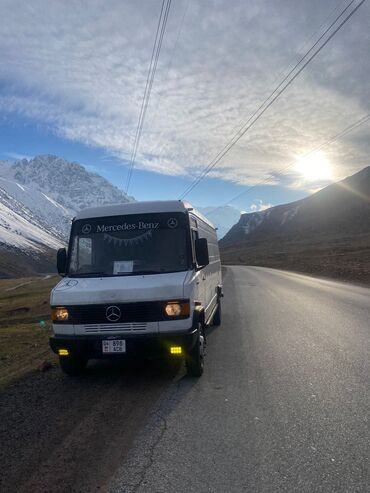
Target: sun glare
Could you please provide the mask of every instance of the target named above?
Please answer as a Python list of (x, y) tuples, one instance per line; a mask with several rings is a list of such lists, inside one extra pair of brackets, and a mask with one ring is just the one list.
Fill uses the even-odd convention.
[(319, 151), (309, 155), (298, 160), (297, 164), (295, 165), (295, 169), (300, 173), (309, 181), (320, 181), (329, 180), (333, 178), (332, 172), (332, 168), (330, 163), (323, 152)]

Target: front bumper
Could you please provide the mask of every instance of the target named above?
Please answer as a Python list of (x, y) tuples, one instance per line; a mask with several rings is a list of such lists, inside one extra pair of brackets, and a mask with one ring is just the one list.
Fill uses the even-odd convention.
[[(188, 331), (179, 333), (151, 334), (90, 335), (55, 335), (50, 338), (50, 347), (57, 355), (59, 349), (68, 349), (71, 355), (82, 356), (88, 359), (97, 359), (109, 357), (135, 357), (139, 356), (152, 357), (160, 357), (170, 354), (170, 346), (181, 346), (184, 352), (188, 352), (194, 346), (197, 339), (197, 329), (192, 328)], [(126, 352), (121, 354), (102, 354), (102, 340), (114, 340), (123, 339), (126, 341)]]

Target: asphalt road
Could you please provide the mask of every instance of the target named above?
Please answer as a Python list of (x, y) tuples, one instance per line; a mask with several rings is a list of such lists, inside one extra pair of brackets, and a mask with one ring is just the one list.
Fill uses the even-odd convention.
[(145, 430), (140, 436), (111, 488), (112, 492), (354, 492), (370, 491), (370, 430), (369, 426), (370, 388), (369, 342), (370, 338), (370, 290), (347, 284), (325, 281), (291, 273), (261, 268), (231, 267), (226, 270), (222, 326), (209, 333), (205, 375), (199, 380), (178, 377), (162, 397)]
[(44, 374), (36, 374), (2, 392), (0, 398), (0, 490), (6, 492), (125, 492), (361, 492), (369, 491), (370, 477), (369, 377), (370, 289), (316, 279), (300, 275), (262, 268), (228, 267), (224, 279), (223, 324), (209, 331), (205, 374), (199, 379), (186, 378), (183, 368), (158, 367), (152, 364), (144, 364), (135, 368), (108, 364), (92, 364), (84, 377), (70, 380), (55, 369)]

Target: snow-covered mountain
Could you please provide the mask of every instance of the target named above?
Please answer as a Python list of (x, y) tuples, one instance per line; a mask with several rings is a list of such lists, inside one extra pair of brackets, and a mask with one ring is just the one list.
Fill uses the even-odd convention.
[(98, 205), (104, 205), (131, 201), (126, 195), (102, 176), (87, 171), (85, 167), (75, 162), (69, 162), (60, 157), (45, 155), (36, 157), (30, 161), (24, 160), (15, 163), (10, 169), (15, 180), (22, 185), (36, 188), (54, 200), (58, 205), (74, 212), (80, 211), (82, 209)]
[[(5, 161), (0, 161), (0, 254), (5, 251), (35, 259), (43, 260), (43, 254), (48, 255), (66, 242), (72, 217), (80, 210), (91, 206), (127, 202), (134, 199), (127, 196), (101, 176), (88, 172), (84, 167), (77, 163), (71, 163), (59, 157), (47, 155), (42, 155), (29, 160), (23, 160), (15, 162)], [(0, 276), (6, 274), (0, 264)]]
[(82, 209), (98, 205), (106, 205), (114, 203), (123, 203), (133, 200), (101, 176), (87, 171), (81, 164), (66, 161), (62, 158), (49, 155), (41, 155), (29, 160), (23, 160), (12, 163), (4, 161), (0, 163), (0, 185), (5, 191), (34, 212), (37, 217), (41, 217), (53, 227), (57, 227), (65, 237), (68, 232), (71, 218)]
[(239, 210), (232, 206), (226, 205), (228, 206), (222, 206), (197, 207), (197, 209), (213, 223), (218, 229), (218, 239), (223, 238), (233, 225), (239, 220), (241, 213)]
[(10, 195), (2, 188), (0, 188), (0, 242), (26, 251), (33, 251), (42, 252), (45, 246), (52, 248), (57, 248), (63, 245), (64, 239), (59, 233), (57, 229), (52, 227), (40, 217), (36, 216), (30, 209)]

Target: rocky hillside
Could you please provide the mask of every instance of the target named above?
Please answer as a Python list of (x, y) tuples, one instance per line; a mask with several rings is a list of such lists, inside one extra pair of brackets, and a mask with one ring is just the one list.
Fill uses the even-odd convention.
[[(33, 159), (14, 162), (0, 161), (0, 277), (13, 276), (14, 272), (20, 270), (20, 274), (49, 270), (54, 263), (55, 250), (66, 242), (72, 217), (80, 210), (92, 206), (126, 202), (133, 200), (101, 176), (89, 172), (82, 166), (77, 163), (71, 163), (57, 156), (43, 155)], [(14, 259), (11, 263), (9, 266), (9, 259)]]
[(275, 267), (362, 281), (370, 280), (370, 166), (361, 171), (302, 200), (292, 203), (271, 208), (265, 211), (242, 215), (238, 223), (234, 225), (221, 242), (222, 254), (224, 262)]

